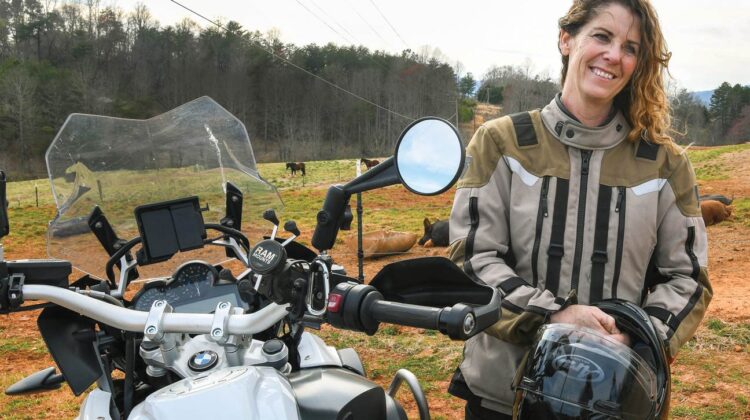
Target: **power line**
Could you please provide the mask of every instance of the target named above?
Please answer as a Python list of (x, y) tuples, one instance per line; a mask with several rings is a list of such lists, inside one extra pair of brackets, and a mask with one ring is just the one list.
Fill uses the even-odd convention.
[[(268, 49), (259, 44), (257, 47), (265, 51), (275, 58), (317, 79), (330, 86), (354, 97), (375, 107), (405, 119), (412, 121), (417, 119), (413, 117), (404, 115), (400, 113), (387, 108), (346, 89), (333, 83), (322, 77), (313, 73), (278, 55), (270, 49)], [(222, 25), (189, 8), (175, 0), (170, 0), (170, 1), (218, 27), (228, 32), (226, 28)]]
[(306, 6), (298, 0), (294, 0), (308, 12), (325, 25), (340, 37), (346, 41), (348, 43), (353, 44), (355, 43), (348, 38), (347, 38), (321, 18)]
[(390, 46), (390, 43), (370, 24), (368, 20), (363, 17), (353, 6), (350, 2), (347, 1), (347, 3), (350, 7), (371, 30), (386, 44)]
[[(341, 25), (323, 9), (316, 4), (314, 0), (307, 0), (337, 25), (351, 35), (348, 30)], [(310, 13), (339, 35), (343, 37), (343, 36), (333, 29), (329, 24), (306, 7), (298, 0), (294, 0)], [(380, 35), (369, 23), (366, 19), (353, 8), (350, 3), (350, 7), (379, 37)], [(383, 62), (378, 56), (374, 56), (374, 62), (380, 65), (387, 70), (391, 67), (387, 63)], [(450, 95), (452, 99), (451, 102), (457, 101), (457, 93), (453, 93)], [(456, 116), (456, 126), (458, 126), (458, 111), (454, 115), (446, 119), (449, 120)], [(382, 40), (387, 43), (387, 41), (381, 37)]]
[(395, 28), (386, 17), (378, 7), (375, 3), (374, 0), (370, 0), (370, 2), (393, 31), (403, 43), (407, 48), (411, 49), (409, 45), (404, 40)]
[(337, 26), (349, 35), (349, 36), (357, 41), (357, 43), (362, 44), (362, 42), (345, 27), (339, 23), (339, 22), (323, 9), (314, 1), (313, 0), (309, 0), (309, 2), (325, 15), (327, 17), (333, 21), (336, 26)]

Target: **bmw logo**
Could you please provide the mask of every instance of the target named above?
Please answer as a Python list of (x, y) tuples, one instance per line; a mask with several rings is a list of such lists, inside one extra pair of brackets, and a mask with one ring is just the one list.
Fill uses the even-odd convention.
[(191, 370), (200, 372), (208, 370), (214, 367), (217, 363), (219, 358), (217, 353), (210, 350), (206, 350), (194, 354), (190, 359), (188, 363)]

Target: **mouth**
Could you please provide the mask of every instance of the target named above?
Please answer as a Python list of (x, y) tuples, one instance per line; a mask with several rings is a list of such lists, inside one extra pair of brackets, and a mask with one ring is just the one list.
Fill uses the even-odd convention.
[(616, 78), (614, 74), (607, 72), (599, 68), (595, 67), (589, 67), (593, 74), (597, 76), (606, 80), (612, 80)]

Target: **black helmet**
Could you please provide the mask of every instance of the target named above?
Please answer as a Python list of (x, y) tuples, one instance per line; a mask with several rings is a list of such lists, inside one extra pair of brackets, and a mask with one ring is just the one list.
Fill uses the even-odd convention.
[(520, 368), (517, 386), (517, 397), (514, 409), (516, 418), (575, 419), (658, 419), (669, 403), (670, 375), (665, 350), (647, 314), (638, 306), (628, 302), (617, 300), (607, 300), (596, 304), (600, 309), (614, 317), (620, 330), (629, 334), (632, 342), (631, 348), (593, 330), (568, 324), (548, 324), (541, 327), (524, 364)]

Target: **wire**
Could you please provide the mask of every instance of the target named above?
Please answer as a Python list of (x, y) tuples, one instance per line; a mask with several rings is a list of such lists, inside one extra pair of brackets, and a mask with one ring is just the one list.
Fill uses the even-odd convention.
[(350, 2), (346, 2), (350, 7), (371, 30), (385, 43), (390, 46), (391, 45), (370, 23), (354, 8)]
[(345, 27), (342, 25), (334, 18), (322, 8), (314, 1), (313, 0), (309, 0), (309, 2), (325, 15), (327, 17), (334, 22), (335, 25), (337, 26), (349, 35), (349, 36), (357, 41), (357, 43), (362, 44), (362, 42)]
[(373, 6), (378, 12), (388, 25), (398, 37), (404, 44), (407, 48), (411, 49), (411, 48), (401, 36), (398, 32), (386, 17), (375, 3), (373, 0), (370, 0), (370, 2)]
[(298, 4), (322, 23), (347, 42), (353, 44), (354, 42), (350, 39), (342, 34), (325, 21), (306, 6), (298, 0), (295, 0), (297, 4)]
[[(275, 58), (311, 76), (332, 87), (352, 96), (377, 108), (410, 121), (416, 120), (416, 118), (402, 114), (387, 108), (359, 95), (331, 82), (324, 78), (309, 71), (278, 55), (270, 49), (268, 49), (259, 45), (258, 47), (268, 53)], [(218, 27), (226, 31), (228, 30), (222, 25), (187, 7), (175, 0), (170, 0), (170, 1)]]

